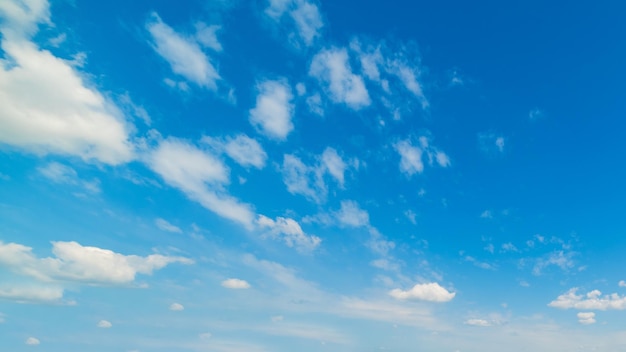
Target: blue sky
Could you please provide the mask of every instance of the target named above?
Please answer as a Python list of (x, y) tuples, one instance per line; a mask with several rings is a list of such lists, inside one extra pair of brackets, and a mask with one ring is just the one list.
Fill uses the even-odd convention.
[(615, 0), (590, 4), (566, 2), (365, 1), (259, 0), (91, 2), (81, 1), (9, 0), (0, 2), (0, 342), (11, 351), (390, 351), (614, 351), (626, 348), (626, 278), (624, 257), (625, 129), (626, 23), (622, 18), (626, 5)]

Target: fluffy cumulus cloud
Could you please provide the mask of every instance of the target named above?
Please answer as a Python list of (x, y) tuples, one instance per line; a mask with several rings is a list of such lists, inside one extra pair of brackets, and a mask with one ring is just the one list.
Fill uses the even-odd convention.
[(619, 280), (618, 286), (621, 287), (626, 287), (626, 281), (622, 280), (620, 282)]
[(581, 312), (577, 314), (577, 318), (578, 318), (580, 324), (587, 325), (588, 325), (596, 323), (595, 317), (595, 313), (593, 312)]
[(262, 229), (268, 230), (270, 236), (281, 239), (289, 247), (293, 247), (302, 252), (309, 252), (317, 248), (321, 244), (321, 239), (314, 235), (307, 235), (302, 229), (298, 222), (290, 218), (278, 217), (274, 220), (262, 215), (260, 215), (257, 221), (258, 226)]
[(399, 300), (420, 300), (434, 302), (447, 302), (452, 300), (456, 294), (455, 292), (450, 292), (437, 283), (427, 283), (425, 284), (417, 284), (408, 290), (394, 289), (389, 292), (389, 295)]
[(597, 290), (593, 290), (585, 294), (577, 294), (578, 290), (577, 288), (572, 288), (567, 292), (557, 297), (558, 298), (547, 305), (554, 308), (567, 309), (592, 310), (626, 310), (626, 296), (622, 296), (616, 293), (608, 295), (602, 295), (601, 291)]
[(297, 44), (301, 43), (307, 46), (311, 46), (320, 35), (320, 31), (324, 25), (323, 20), (318, 7), (314, 2), (305, 0), (269, 0), (268, 5), (265, 10), (266, 15), (278, 23), (285, 22), (289, 22), (287, 25), (295, 27), (293, 31), (290, 30), (289, 36), (293, 44)]
[(265, 80), (257, 85), (258, 95), (256, 101), (256, 106), (250, 110), (250, 122), (254, 126), (263, 134), (271, 138), (278, 140), (285, 140), (294, 127), (292, 121), (292, 117), (294, 113), (294, 106), (292, 102), (293, 96), (291, 89), (286, 80)]
[(215, 47), (219, 43), (205, 31), (199, 30), (199, 34), (195, 37), (182, 34), (177, 32), (162, 21), (158, 14), (152, 13), (146, 27), (151, 36), (151, 44), (153, 48), (164, 60), (168, 62), (173, 72), (194, 83), (199, 86), (215, 90), (217, 89), (217, 82), (221, 77), (207, 55), (202, 50), (200, 45), (211, 46)]
[(240, 165), (244, 167), (253, 167), (261, 170), (265, 165), (267, 159), (267, 155), (260, 143), (244, 134), (240, 134), (233, 137), (220, 138), (204, 137), (203, 136), (202, 141), (210, 145), (218, 151), (226, 153), (231, 158)]
[(324, 88), (332, 101), (336, 103), (342, 103), (355, 110), (361, 109), (370, 105), (371, 101), (369, 94), (362, 77), (353, 72), (349, 60), (347, 49), (331, 48), (322, 50), (313, 57), (309, 71), (309, 75), (315, 78)]
[(329, 175), (340, 187), (344, 187), (345, 175), (347, 165), (339, 154), (334, 148), (327, 147), (321, 155), (315, 157), (315, 162), (311, 165), (306, 165), (301, 159), (294, 155), (288, 154), (284, 156), (282, 170), (283, 179), (288, 191), (292, 194), (299, 194), (316, 203), (323, 203), (326, 199), (328, 192), (328, 186), (325, 180), (326, 175)]
[[(38, 258), (32, 252), (32, 248), (16, 243), (9, 243), (5, 244), (0, 242), (0, 265), (6, 267), (16, 273), (34, 278), (44, 282), (56, 282), (68, 281), (98, 284), (127, 284), (133, 282), (137, 274), (151, 275), (155, 271), (173, 263), (192, 264), (192, 260), (186, 258), (166, 256), (158, 254), (153, 254), (145, 257), (134, 255), (125, 255), (108, 250), (95, 247), (83, 246), (76, 242), (53, 242), (52, 252), (55, 257)], [(52, 290), (45, 295), (58, 295), (58, 291)]]
[(239, 279), (234, 278), (230, 278), (223, 281), (222, 281), (221, 285), (226, 288), (231, 289), (247, 289), (251, 287), (249, 283), (247, 281)]
[(166, 220), (161, 218), (157, 218), (155, 221), (155, 225), (160, 229), (163, 231), (174, 233), (179, 233), (179, 234), (183, 232), (180, 228), (172, 224)]
[(97, 323), (97, 327), (107, 329), (112, 327), (112, 323), (106, 320), (101, 320)]
[(400, 157), (400, 163), (399, 167), (402, 172), (409, 177), (415, 174), (421, 174), (424, 170), (425, 161), (430, 166), (436, 164), (444, 168), (450, 166), (450, 161), (448, 155), (431, 145), (430, 140), (425, 136), (421, 136), (415, 141), (410, 139), (402, 140), (394, 144), (394, 148), (398, 153)]
[(3, 1), (0, 8), (0, 31), (4, 36), (1, 44), (6, 60), (0, 62), (0, 110), (0, 143), (8, 145), (32, 153), (69, 155), (114, 165), (129, 161), (134, 158), (134, 149), (129, 137), (134, 128), (126, 120), (118, 108), (102, 94), (87, 83), (80, 72), (67, 61), (55, 56), (47, 50), (42, 50), (30, 40), (26, 33), (35, 34), (37, 23), (48, 21), (47, 1), (29, 1), (25, 2)]
[(146, 161), (151, 169), (161, 176), (166, 183), (182, 191), (191, 199), (199, 203), (206, 208), (220, 216), (242, 224), (250, 229), (255, 216), (250, 206), (242, 203), (224, 191), (223, 186), (229, 182), (229, 170), (217, 157), (184, 140), (170, 138), (160, 142), (158, 146), (149, 154)]

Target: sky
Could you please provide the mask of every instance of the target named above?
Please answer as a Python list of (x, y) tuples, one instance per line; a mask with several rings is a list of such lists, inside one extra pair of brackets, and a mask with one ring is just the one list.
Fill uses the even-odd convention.
[(0, 9), (0, 345), (9, 351), (216, 351), (430, 351), (434, 352), (613, 351), (626, 350), (626, 274), (625, 157), (626, 2), (618, 1), (440, 1), (254, 0), (160, 1), (1, 0)]

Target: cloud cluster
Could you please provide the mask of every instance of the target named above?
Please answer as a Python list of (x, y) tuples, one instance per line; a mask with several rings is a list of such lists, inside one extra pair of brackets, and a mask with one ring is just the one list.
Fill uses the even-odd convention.
[(429, 138), (425, 136), (421, 136), (415, 141), (410, 139), (402, 140), (394, 144), (394, 147), (400, 156), (400, 162), (399, 167), (402, 172), (409, 177), (415, 174), (421, 174), (424, 170), (424, 161), (431, 166), (435, 163), (441, 167), (449, 167), (451, 163), (449, 157), (443, 152), (437, 148), (431, 145)]
[(601, 291), (597, 290), (593, 290), (584, 295), (580, 294), (577, 294), (579, 288), (573, 288), (558, 297), (547, 305), (554, 308), (567, 309), (592, 310), (626, 310), (626, 296), (622, 296), (616, 293), (608, 295), (602, 295)]
[(298, 222), (290, 218), (278, 217), (274, 220), (260, 214), (257, 223), (261, 230), (266, 229), (270, 232), (267, 233), (272, 237), (280, 239), (289, 247), (295, 248), (301, 252), (309, 252), (317, 248), (321, 244), (321, 239), (314, 235), (307, 235), (302, 229)]

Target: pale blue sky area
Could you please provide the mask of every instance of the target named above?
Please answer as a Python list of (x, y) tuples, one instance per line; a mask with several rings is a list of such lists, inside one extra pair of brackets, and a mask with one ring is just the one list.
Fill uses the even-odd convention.
[(617, 351), (626, 349), (625, 189), (626, 43), (625, 3), (618, 1), (580, 2), (546, 1), (348, 1), (282, 0), (138, 1), (0, 0), (0, 351), (219, 351), (431, 351), (436, 352)]

